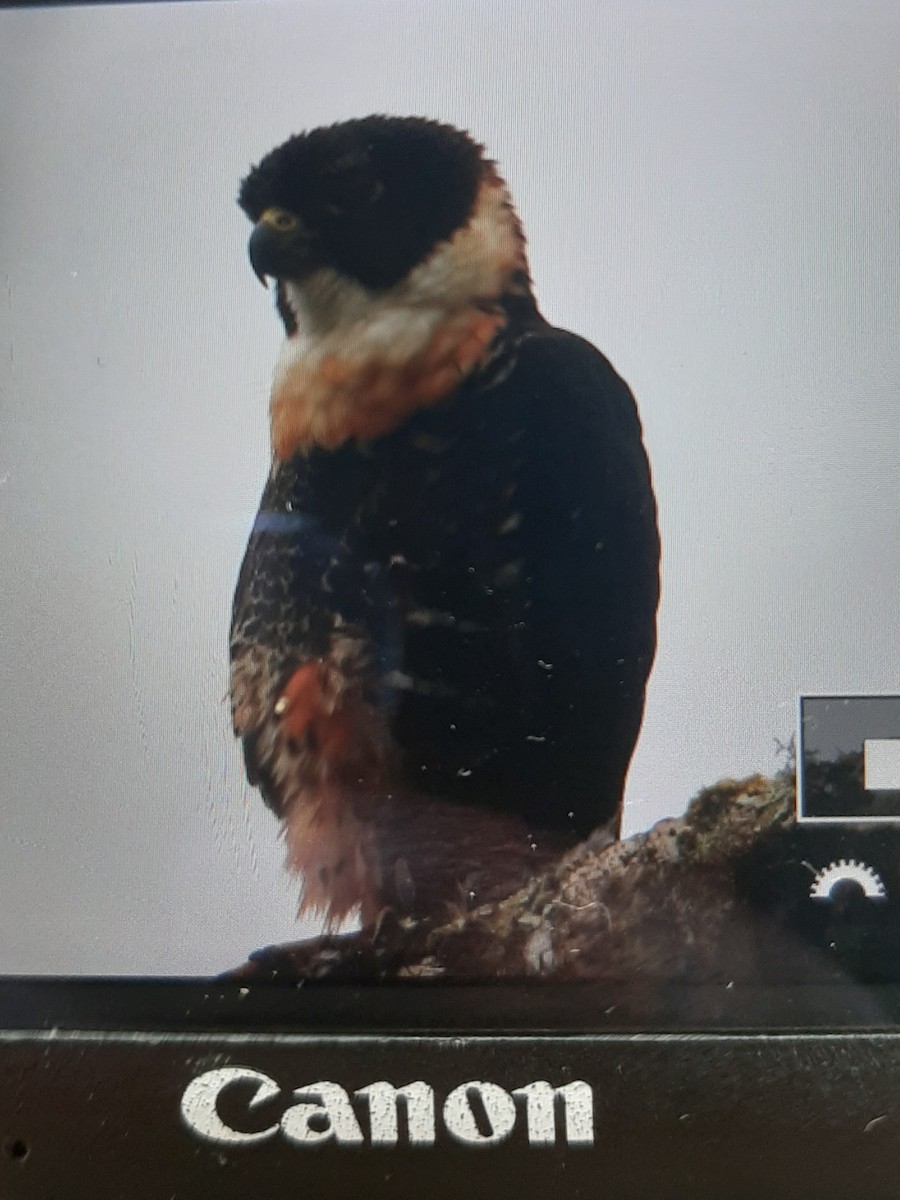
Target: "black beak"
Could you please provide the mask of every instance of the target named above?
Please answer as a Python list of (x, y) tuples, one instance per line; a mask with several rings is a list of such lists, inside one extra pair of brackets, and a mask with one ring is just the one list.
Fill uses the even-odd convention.
[(267, 275), (275, 277), (279, 274), (278, 264), (283, 252), (283, 236), (264, 221), (260, 221), (254, 228), (248, 243), (248, 251), (251, 265), (255, 274), (264, 287), (267, 287)]
[(263, 286), (267, 286), (266, 277), (279, 278), (301, 278), (313, 266), (312, 240), (307, 231), (293, 218), (291, 227), (280, 228), (265, 216), (255, 225), (249, 240), (248, 249), (251, 266)]

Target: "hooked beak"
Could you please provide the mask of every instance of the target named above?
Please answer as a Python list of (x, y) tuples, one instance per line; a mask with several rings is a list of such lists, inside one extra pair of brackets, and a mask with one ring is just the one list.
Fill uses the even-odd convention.
[(270, 209), (265, 212), (255, 226), (249, 239), (248, 252), (253, 271), (262, 284), (267, 288), (267, 277), (280, 278), (295, 278), (303, 275), (311, 264), (311, 241), (310, 236), (297, 217), (282, 210)]

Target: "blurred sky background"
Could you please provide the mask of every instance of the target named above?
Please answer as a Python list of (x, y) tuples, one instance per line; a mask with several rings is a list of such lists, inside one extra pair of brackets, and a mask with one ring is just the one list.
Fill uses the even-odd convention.
[(282, 329), (246, 261), (247, 222), (233, 200), (248, 165), (295, 131), (375, 111), (436, 117), (471, 129), (501, 164), (525, 223), (537, 293), (545, 316), (599, 345), (636, 391), (652, 460), (665, 550), (659, 650), (642, 737), (627, 787), (626, 833), (682, 811), (702, 784), (776, 768), (775, 741), (792, 735), (797, 692), (900, 692), (900, 350), (900, 135), (896, 94), (900, 9), (895, 0), (605, 3), (534, 0), (261, 0), (257, 2), (0, 10), (0, 972), (193, 974), (223, 971), (263, 944), (296, 938), (296, 883), (284, 875), (276, 822), (246, 785), (228, 721), (227, 636), (232, 589), (268, 464), (266, 396)]

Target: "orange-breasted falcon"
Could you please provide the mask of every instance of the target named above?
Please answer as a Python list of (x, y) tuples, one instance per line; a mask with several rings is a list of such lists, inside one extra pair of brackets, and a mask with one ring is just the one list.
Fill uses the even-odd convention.
[(522, 228), (494, 163), (467, 133), (425, 119), (372, 116), (296, 135), (264, 157), (241, 184), (239, 203), (254, 225), (248, 251), (257, 276), (273, 278), (285, 333), (270, 399), (273, 463), (237, 583), (231, 637), (233, 719), (251, 781), (282, 820), (290, 866), (302, 876), (301, 909), (321, 909), (332, 927), (354, 911), (370, 927), (385, 908), (421, 914), (496, 897), (620, 811), (624, 781), (642, 719), (645, 687), (655, 650), (660, 558), (655, 503), (636, 405), (627, 386), (596, 348), (542, 319), (533, 296)]

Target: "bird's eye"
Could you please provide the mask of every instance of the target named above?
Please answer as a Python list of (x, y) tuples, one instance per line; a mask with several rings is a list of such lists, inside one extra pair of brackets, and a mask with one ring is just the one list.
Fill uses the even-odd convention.
[(298, 218), (291, 213), (281, 209), (272, 208), (265, 211), (261, 219), (266, 225), (280, 233), (290, 233), (297, 229), (299, 225)]

